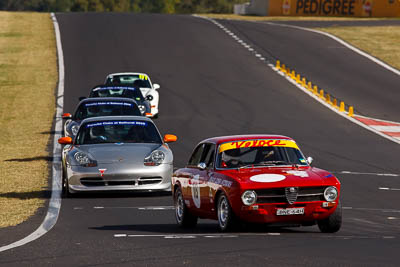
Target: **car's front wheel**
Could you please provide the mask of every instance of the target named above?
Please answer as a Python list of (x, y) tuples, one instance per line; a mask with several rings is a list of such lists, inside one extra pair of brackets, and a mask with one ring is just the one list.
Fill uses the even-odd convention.
[(62, 174), (62, 196), (65, 198), (69, 197), (70, 195), (68, 180), (67, 175), (66, 177), (66, 173), (63, 169)]
[(342, 221), (342, 210), (341, 203), (339, 202), (335, 211), (328, 218), (321, 220), (318, 221), (318, 226), (321, 232), (326, 233), (333, 233), (339, 231), (341, 227)]
[(184, 202), (183, 196), (182, 192), (180, 188), (177, 188), (174, 195), (175, 213), (176, 220), (178, 225), (183, 228), (190, 228), (195, 227), (197, 223), (198, 217), (191, 214), (188, 210)]
[(237, 220), (234, 214), (228, 199), (226, 195), (223, 193), (221, 193), (218, 198), (217, 207), (218, 223), (219, 229), (223, 232), (229, 231), (234, 229), (237, 225)]

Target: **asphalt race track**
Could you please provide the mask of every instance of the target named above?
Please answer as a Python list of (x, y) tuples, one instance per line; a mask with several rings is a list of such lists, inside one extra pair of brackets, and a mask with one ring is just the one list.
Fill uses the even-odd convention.
[[(294, 138), (307, 156), (314, 156), (314, 165), (334, 172), (342, 182), (343, 226), (337, 234), (321, 234), (316, 226), (310, 227), (277, 229), (263, 228), (220, 235), (215, 221), (201, 220), (196, 230), (184, 231), (176, 227), (171, 196), (156, 194), (101, 194), (80, 196), (63, 200), (58, 221), (53, 229), (43, 237), (29, 244), (0, 253), (0, 265), (9, 266), (104, 266), (108, 265), (127, 266), (179, 266), (184, 265), (207, 266), (398, 266), (397, 254), (400, 248), (400, 167), (399, 162), (400, 146), (364, 129), (327, 109), (292, 85), (209, 21), (190, 16), (148, 15), (83, 13), (79, 14), (57, 14), (61, 32), (66, 72), (64, 104), (64, 112), (73, 112), (80, 96), (86, 96), (92, 86), (103, 82), (108, 73), (124, 71), (142, 71), (148, 73), (153, 81), (160, 84), (160, 117), (155, 121), (162, 133), (172, 133), (178, 135), (179, 141), (171, 145), (175, 158), (175, 167), (183, 167), (195, 145), (201, 140), (208, 137), (231, 134), (259, 133), (283, 134)], [(338, 46), (336, 42), (325, 37), (293, 29), (258, 23), (220, 21), (225, 27), (244, 35), (248, 42), (254, 44), (270, 56), (291, 64), (339, 97), (354, 105), (360, 113), (384, 119), (398, 119), (400, 111), (398, 106), (400, 78), (347, 49), (329, 49)]]
[[(341, 44), (334, 42), (330, 38), (317, 33), (279, 26), (279, 22), (272, 23), (267, 26), (263, 23), (257, 23), (237, 21), (225, 21), (226, 26), (231, 29), (259, 51), (278, 59), (307, 78), (332, 95), (355, 107), (358, 114), (387, 120), (398, 121), (400, 116), (400, 110), (397, 103), (400, 98), (400, 91), (398, 87), (399, 76), (385, 69), (377, 64), (372, 64), (369, 59), (355, 53)], [(372, 22), (365, 22), (366, 26), (371, 24), (380, 25), (384, 23)], [(360, 25), (363, 21), (353, 22), (354, 25)], [(318, 60), (313, 60), (309, 55), (313, 55)], [(323, 27), (328, 23), (320, 22)], [(391, 25), (396, 24), (392, 21), (388, 21)], [(297, 22), (298, 26), (306, 23)], [(316, 26), (315, 22), (310, 25)], [(336, 25), (341, 23), (335, 21)]]

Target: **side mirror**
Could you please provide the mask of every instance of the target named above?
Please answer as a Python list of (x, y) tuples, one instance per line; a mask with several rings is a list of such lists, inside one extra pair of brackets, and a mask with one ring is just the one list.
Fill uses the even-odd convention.
[(170, 134), (166, 134), (164, 137), (164, 142), (167, 143), (173, 142), (177, 141), (177, 136)]
[(207, 165), (203, 162), (200, 163), (196, 166), (201, 170), (205, 170), (207, 167)]
[(155, 90), (160, 88), (160, 85), (158, 84), (153, 84), (153, 89), (155, 89)]
[(310, 166), (313, 161), (313, 158), (311, 157), (307, 157), (307, 162)]
[(79, 97), (79, 101), (81, 101), (87, 98), (85, 97)]
[(72, 144), (72, 138), (70, 137), (61, 137), (63, 138), (59, 138), (58, 141), (59, 144), (63, 144), (64, 145), (68, 144)]
[(72, 118), (72, 114), (68, 113), (64, 113), (62, 116), (63, 119), (68, 119)]

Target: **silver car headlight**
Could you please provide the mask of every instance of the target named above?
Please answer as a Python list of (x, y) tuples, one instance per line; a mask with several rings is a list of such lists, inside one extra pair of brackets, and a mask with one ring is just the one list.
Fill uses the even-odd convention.
[(338, 191), (336, 187), (334, 186), (330, 186), (326, 188), (324, 192), (324, 196), (325, 200), (331, 202), (336, 200), (338, 195)]
[(243, 204), (249, 206), (253, 204), (257, 201), (257, 196), (255, 192), (256, 191), (248, 190), (244, 192), (241, 197)]
[(145, 106), (143, 105), (138, 105), (138, 107), (141, 113), (144, 114), (146, 110)]
[(159, 150), (154, 150), (151, 154), (144, 159), (144, 165), (149, 166), (157, 166), (161, 164), (164, 161), (165, 157), (165, 153)]
[(97, 161), (93, 159), (87, 154), (83, 152), (76, 152), (74, 155), (75, 160), (80, 164), (78, 165), (80, 165), (84, 167), (96, 167), (97, 165)]
[(76, 125), (76, 124), (72, 126), (71, 129), (72, 134), (75, 136), (77, 135), (79, 129), (79, 125)]

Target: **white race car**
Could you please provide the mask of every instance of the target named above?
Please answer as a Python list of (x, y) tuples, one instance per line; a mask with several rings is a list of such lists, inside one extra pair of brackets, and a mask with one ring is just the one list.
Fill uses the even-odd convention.
[(153, 85), (149, 76), (144, 73), (128, 72), (123, 73), (113, 73), (106, 76), (105, 84), (122, 85), (132, 85), (135, 87), (139, 87), (143, 95), (146, 99), (150, 101), (152, 118), (157, 118), (159, 111), (159, 94), (157, 90), (160, 88), (160, 85), (155, 83)]

